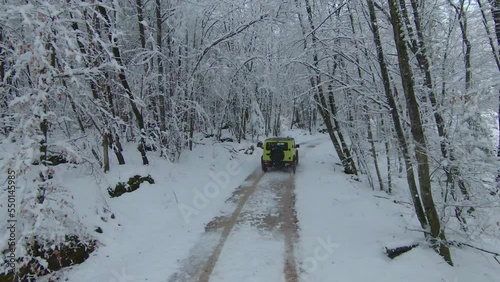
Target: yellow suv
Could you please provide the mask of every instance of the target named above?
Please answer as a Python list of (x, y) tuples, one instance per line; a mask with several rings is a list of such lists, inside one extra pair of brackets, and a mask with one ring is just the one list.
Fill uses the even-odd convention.
[(298, 150), (296, 149), (300, 147), (300, 145), (295, 143), (295, 139), (290, 137), (275, 137), (264, 140), (264, 142), (258, 142), (257, 146), (263, 149), (263, 154), (261, 160), (262, 169), (265, 173), (269, 167), (274, 167), (279, 168), (288, 167), (292, 168), (293, 173), (295, 173), (299, 158)]

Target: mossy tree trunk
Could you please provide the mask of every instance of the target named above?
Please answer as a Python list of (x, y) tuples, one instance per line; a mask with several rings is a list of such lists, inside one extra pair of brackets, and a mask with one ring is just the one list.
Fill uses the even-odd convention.
[[(429, 60), (423, 28), (422, 19), (419, 8), (420, 7), (416, 0), (410, 0), (413, 14), (413, 25), (411, 24), (405, 4), (405, 0), (400, 0), (401, 15), (409, 34), (410, 42), (408, 45), (410, 50), (415, 56), (419, 68), (423, 75), (423, 82), (424, 86), (427, 91), (437, 129), (440, 140), (442, 158), (450, 160), (450, 164), (444, 168), (448, 182), (452, 187), (451, 191), (454, 193), (457, 183), (465, 199), (469, 201), (469, 193), (466, 183), (462, 179), (460, 170), (455, 161), (454, 154), (449, 145), (448, 135), (446, 130), (445, 121), (440, 112), (441, 106), (437, 100), (433, 83), (433, 77)], [(457, 6), (450, 2), (457, 12), (464, 42), (466, 49), (465, 55), (466, 75), (466, 92), (468, 92), (471, 82), (471, 71), (470, 67), (471, 61), (471, 45), (466, 34), (467, 26), (467, 19), (465, 16), (463, 0), (461, 0), (460, 5)], [(460, 222), (466, 219), (459, 218)], [(456, 211), (462, 208), (456, 207)], [(455, 214), (461, 214), (460, 211)]]
[(415, 144), (415, 155), (417, 163), (419, 183), (422, 200), (425, 212), (429, 225), (432, 238), (432, 243), (435, 244), (440, 254), (448, 264), (453, 265), (449, 248), (446, 244), (446, 239), (444, 231), (441, 227), (440, 219), (437, 213), (432, 194), (428, 153), (420, 112), (420, 108), (415, 93), (413, 76), (413, 72), (410, 64), (410, 60), (404, 36), (400, 13), (397, 5), (394, 0), (388, 0), (392, 24), (398, 59), (398, 63), (409, 117), (411, 126), (411, 131)]
[[(495, 24), (495, 30), (497, 41), (497, 50), (499, 58), (500, 56), (500, 0), (490, 0), (493, 17)], [(498, 117), (499, 129), (500, 127), (500, 97), (499, 95), (499, 100)], [(499, 133), (499, 142), (497, 155), (500, 157), (500, 130)]]
[(391, 109), (390, 112), (399, 143), (401, 149), (406, 170), (406, 176), (415, 212), (422, 228), (426, 231), (428, 223), (423, 209), (415, 179), (414, 170), (407, 140), (401, 122), (396, 102), (392, 91), (389, 73), (385, 59), (376, 16), (374, 4), (372, 0), (367, 0), (374, 39), (375, 44), (385, 93), (388, 103)]

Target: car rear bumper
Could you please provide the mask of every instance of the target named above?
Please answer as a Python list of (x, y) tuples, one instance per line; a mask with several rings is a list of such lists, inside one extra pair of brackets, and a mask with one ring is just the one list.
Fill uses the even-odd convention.
[(262, 166), (269, 167), (291, 167), (296, 166), (296, 163), (293, 161), (281, 161), (277, 162), (269, 161), (263, 161), (261, 162)]

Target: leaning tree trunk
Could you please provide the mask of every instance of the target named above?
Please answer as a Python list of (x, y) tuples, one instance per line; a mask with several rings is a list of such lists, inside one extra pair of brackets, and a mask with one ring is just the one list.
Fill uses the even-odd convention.
[[(489, 21), (486, 15), (484, 5), (482, 1), (480, 0), (476, 0), (480, 9), (480, 10), (482, 17), (482, 21), (485, 28), (485, 30), (488, 36), (489, 42), (495, 62), (497, 66), (497, 68), (500, 72), (500, 42), (498, 42), (498, 48), (495, 44), (495, 41), (494, 36), (491, 31), (490, 28)], [(500, 12), (499, 15), (500, 17)]]
[(415, 142), (415, 155), (418, 163), (417, 168), (422, 201), (429, 224), (434, 243), (438, 247), (438, 251), (448, 264), (453, 265), (449, 248), (446, 244), (446, 238), (444, 232), (441, 228), (440, 219), (437, 212), (432, 195), (429, 161), (427, 154), (428, 151), (418, 104), (414, 88), (413, 73), (410, 64), (410, 60), (403, 32), (401, 19), (398, 8), (394, 0), (389, 0), (390, 13), (398, 59), (401, 80), (406, 99), (407, 108), (411, 126), (411, 133)]
[(348, 161), (343, 152), (340, 143), (337, 138), (333, 124), (327, 108), (326, 107), (326, 103), (323, 91), (323, 87), (321, 85), (321, 79), (318, 74), (316, 78), (316, 82), (312, 76), (310, 80), (312, 88), (316, 90), (314, 96), (317, 106), (318, 110), (324, 121), (327, 131), (336, 151), (338, 156), (342, 163), (344, 168), (344, 172), (347, 174), (354, 174), (353, 170), (350, 167)]
[[(500, 56), (500, 0), (489, 0), (493, 17), (495, 25), (495, 30), (497, 41), (497, 50), (499, 58)], [(499, 96), (498, 116), (499, 136), (499, 141), (498, 145), (497, 156), (500, 157), (500, 94)]]
[(425, 230), (427, 229), (428, 225), (427, 219), (424, 212), (417, 187), (415, 179), (413, 166), (408, 144), (406, 138), (405, 133), (402, 127), (397, 105), (391, 89), (391, 83), (388, 69), (385, 60), (375, 11), (373, 0), (367, 0), (374, 39), (375, 44), (385, 93), (388, 103), (391, 109), (390, 113), (393, 121), (399, 144), (401, 148), (406, 169), (406, 176), (414, 208), (421, 227)]
[[(458, 184), (460, 190), (466, 200), (469, 200), (469, 194), (467, 186), (464, 180), (462, 179), (460, 170), (458, 166), (454, 161), (455, 160), (453, 151), (449, 147), (448, 136), (444, 119), (440, 112), (440, 105), (437, 100), (435, 93), (435, 88), (433, 84), (433, 79), (425, 41), (422, 28), (422, 20), (419, 9), (419, 5), (416, 0), (410, 0), (413, 13), (413, 19), (416, 33), (416, 37), (411, 38), (410, 50), (414, 53), (420, 70), (424, 75), (423, 83), (428, 92), (429, 99), (431, 104), (438, 134), (441, 140), (441, 152), (444, 159), (449, 158), (450, 164), (444, 168), (447, 175), (448, 182), (453, 188), (450, 190), (455, 191), (455, 185)], [(466, 34), (467, 22), (464, 14), (463, 19), (460, 23), (465, 45), (467, 46), (466, 51), (466, 92), (470, 86), (471, 73), (470, 66), (471, 59), (470, 58), (471, 46)], [(400, 0), (402, 11), (402, 16), (407, 26), (409, 33), (412, 34), (413, 30), (409, 21), (408, 13), (404, 7), (404, 0)], [(456, 207), (456, 215), (461, 214), (461, 207)], [(463, 2), (462, 0), (461, 10), (463, 13)], [(465, 220), (464, 218), (458, 218), (461, 222)], [(460, 20), (463, 18), (459, 16)]]
[(330, 111), (329, 113), (333, 119), (334, 129), (340, 143), (342, 151), (346, 159), (346, 161), (353, 171), (352, 175), (353, 174), (357, 175), (357, 171), (355, 163), (350, 150), (345, 139), (340, 127), (337, 117), (337, 108), (333, 91), (333, 86), (329, 83), (328, 90), (328, 102), (330, 107)]
[(415, 0), (410, 0), (413, 11), (413, 16), (417, 38), (415, 40), (414, 32), (409, 19), (408, 13), (405, 7), (404, 0), (401, 0), (402, 14), (412, 41), (410, 47), (416, 58), (419, 67), (424, 76), (423, 82), (425, 87), (427, 88), (429, 99), (431, 103), (439, 137), (441, 138), (441, 149), (443, 157), (447, 158), (447, 149), (446, 140), (447, 136), (445, 128), (445, 122), (439, 111), (439, 105), (435, 94), (430, 64), (427, 53), (426, 43), (423, 36), (423, 32), (421, 24), (422, 20), (418, 9), (418, 5)]

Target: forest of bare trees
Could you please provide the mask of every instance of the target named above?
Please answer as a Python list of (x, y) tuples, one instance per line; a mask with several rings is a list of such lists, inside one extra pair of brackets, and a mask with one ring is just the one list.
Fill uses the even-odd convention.
[[(475, 236), (486, 223), (481, 208), (499, 199), (495, 179), (498, 175), (500, 104), (500, 0), (388, 0), (279, 0), (275, 1), (169, 0), (84, 1), (80, 0), (33, 1), (2, 0), (0, 6), (0, 147), (9, 153), (1, 162), (4, 170), (13, 169), (29, 178), (22, 201), (26, 204), (24, 234), (36, 235), (38, 240), (54, 240), (32, 230), (41, 215), (31, 212), (52, 193), (53, 163), (63, 160), (89, 166), (98, 174), (114, 170), (112, 165), (130, 162), (123, 153), (126, 148), (134, 148), (132, 156), (148, 166), (150, 155), (157, 155), (175, 163), (183, 152), (196, 146), (195, 136), (209, 136), (220, 142), (231, 139), (237, 142), (280, 134), (283, 126), (327, 133), (346, 173), (354, 176), (366, 175), (372, 188), (391, 193), (394, 189), (391, 179), (400, 176), (406, 179), (415, 213), (421, 225), (421, 233), (448, 264), (453, 264), (446, 232), (457, 232), (465, 236)], [(69, 231), (68, 222), (57, 219), (58, 224)]]

